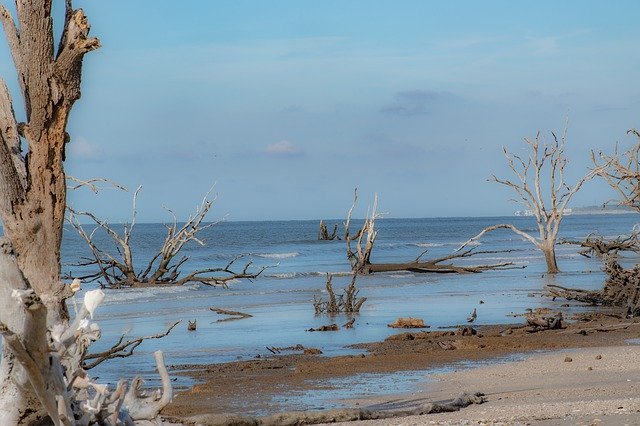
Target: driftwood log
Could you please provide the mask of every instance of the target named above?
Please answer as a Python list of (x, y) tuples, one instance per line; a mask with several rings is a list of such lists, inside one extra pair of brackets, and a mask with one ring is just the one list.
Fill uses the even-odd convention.
[(205, 415), (199, 415), (180, 420), (189, 425), (244, 426), (287, 426), (345, 422), (365, 420), (387, 419), (410, 416), (415, 416), (458, 411), (471, 405), (485, 403), (486, 399), (483, 393), (477, 392), (475, 393), (463, 393), (452, 399), (432, 402), (414, 401), (409, 408), (402, 407), (398, 408), (394, 403), (374, 405), (369, 409), (340, 409), (316, 411), (292, 412), (281, 413), (263, 417), (252, 417), (229, 414)]
[(229, 317), (225, 318), (219, 319), (215, 322), (224, 322), (237, 320), (254, 317), (250, 314), (241, 312), (212, 307), (208, 308), (214, 312), (220, 315), (225, 315)]
[(419, 273), (477, 273), (489, 270), (523, 268), (523, 266), (514, 266), (513, 262), (506, 262), (494, 264), (478, 265), (456, 265), (447, 261), (470, 258), (475, 255), (484, 254), (506, 253), (511, 250), (489, 251), (478, 251), (471, 249), (464, 251), (459, 250), (452, 254), (431, 260), (420, 260), (427, 251), (423, 251), (415, 260), (397, 263), (371, 263), (371, 257), (378, 231), (375, 226), (375, 220), (384, 216), (377, 212), (378, 198), (376, 193), (374, 198), (373, 208), (368, 212), (362, 226), (356, 233), (352, 235), (350, 229), (353, 211), (357, 202), (358, 196), (356, 188), (352, 205), (347, 214), (345, 225), (345, 238), (347, 249), (347, 257), (354, 273), (366, 275), (377, 272), (388, 272), (407, 271)]

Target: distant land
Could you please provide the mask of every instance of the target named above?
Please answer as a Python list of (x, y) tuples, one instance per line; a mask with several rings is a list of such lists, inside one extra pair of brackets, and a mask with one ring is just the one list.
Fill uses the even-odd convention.
[[(604, 205), (578, 207), (565, 209), (564, 216), (575, 215), (591, 215), (614, 214), (623, 214), (636, 213), (636, 210), (627, 206), (603, 204)], [(533, 216), (533, 210), (519, 210), (514, 212), (514, 216)]]

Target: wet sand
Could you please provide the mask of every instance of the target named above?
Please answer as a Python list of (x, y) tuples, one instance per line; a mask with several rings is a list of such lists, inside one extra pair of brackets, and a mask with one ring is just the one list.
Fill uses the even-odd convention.
[[(640, 320), (624, 318), (620, 315), (599, 313), (588, 315), (560, 330), (549, 330), (532, 333), (529, 328), (511, 328), (505, 325), (476, 327), (477, 335), (440, 331), (399, 333), (382, 342), (353, 346), (362, 352), (358, 355), (335, 357), (297, 354), (279, 355), (223, 364), (172, 366), (172, 374), (187, 374), (199, 382), (192, 389), (178, 393), (173, 403), (162, 412), (172, 418), (185, 418), (196, 415), (228, 413), (262, 415), (288, 410), (287, 396), (331, 386), (328, 380), (348, 377), (361, 373), (386, 373), (432, 369), (463, 361), (479, 361), (536, 351), (555, 351), (520, 362), (488, 366), (447, 375), (413, 395), (388, 396), (348, 402), (351, 407), (380, 409), (393, 408), (389, 401), (413, 403), (451, 398), (463, 391), (486, 393), (488, 403), (467, 408), (458, 413), (431, 415), (414, 420), (383, 420), (372, 424), (420, 424), (431, 421), (457, 424), (463, 420), (482, 420), (515, 423), (526, 420), (561, 419), (568, 414), (579, 420), (581, 415), (607, 415), (626, 416), (640, 407), (634, 398), (638, 393), (637, 383), (640, 377), (640, 348), (628, 345), (627, 340), (640, 337)], [(601, 411), (591, 400), (597, 397), (603, 402)], [(565, 349), (575, 349), (569, 354), (554, 352)], [(566, 356), (573, 358), (573, 362), (564, 362)], [(596, 360), (596, 355), (602, 355), (602, 359)]]

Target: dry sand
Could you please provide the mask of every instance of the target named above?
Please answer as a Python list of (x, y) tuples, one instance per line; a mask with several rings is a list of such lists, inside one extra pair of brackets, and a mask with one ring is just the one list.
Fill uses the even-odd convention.
[[(359, 422), (364, 425), (479, 424), (526, 424), (547, 425), (580, 424), (605, 424), (609, 425), (640, 424), (640, 346), (628, 346), (584, 348), (534, 355), (523, 361), (482, 367), (438, 376), (438, 382), (428, 388), (429, 399), (445, 399), (457, 394), (460, 390), (481, 391), (486, 394), (487, 402), (480, 405), (472, 405), (458, 412)], [(378, 402), (361, 400), (360, 405)], [(564, 361), (568, 356), (572, 362)], [(402, 403), (399, 399), (394, 404)]]

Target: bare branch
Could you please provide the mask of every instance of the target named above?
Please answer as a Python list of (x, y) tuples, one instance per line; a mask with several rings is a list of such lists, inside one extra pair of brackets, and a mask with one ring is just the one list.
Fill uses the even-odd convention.
[(487, 233), (497, 229), (508, 229), (521, 236), (531, 242), (536, 246), (541, 243), (534, 237), (511, 224), (498, 224), (496, 225), (488, 226), (475, 236), (466, 241), (454, 251), (458, 252), (470, 244), (475, 243), (479, 241), (481, 237)]
[[(169, 327), (165, 332), (153, 335), (141, 337), (123, 342), (125, 336), (123, 336), (108, 350), (93, 354), (88, 354), (84, 356), (84, 370), (90, 370), (108, 359), (119, 358), (124, 358), (133, 355), (134, 351), (142, 342), (146, 340), (163, 338), (169, 334), (181, 321), (177, 321)], [(87, 364), (86, 360), (96, 360)]]

